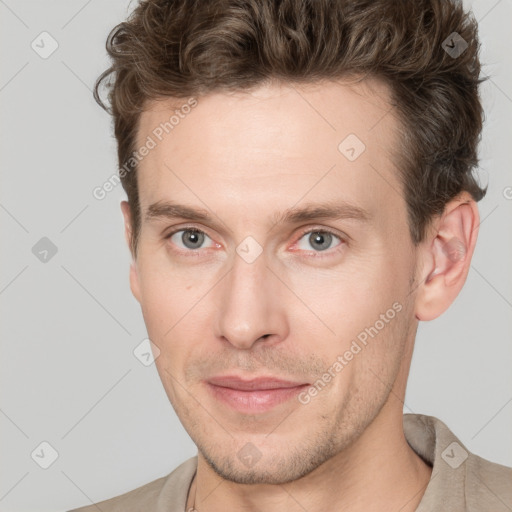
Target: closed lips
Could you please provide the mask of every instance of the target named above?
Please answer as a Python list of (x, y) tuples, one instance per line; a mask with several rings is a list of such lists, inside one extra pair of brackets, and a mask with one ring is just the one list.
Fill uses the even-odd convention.
[(308, 385), (304, 382), (296, 382), (271, 378), (259, 378), (248, 380), (240, 379), (239, 377), (226, 376), (222, 377), (216, 377), (208, 379), (207, 382), (212, 385), (222, 387), (244, 391), (266, 390), (288, 388), (293, 388)]

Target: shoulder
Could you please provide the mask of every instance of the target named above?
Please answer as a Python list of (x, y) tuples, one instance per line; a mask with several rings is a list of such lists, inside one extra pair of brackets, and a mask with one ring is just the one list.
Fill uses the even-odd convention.
[[(465, 487), (466, 501), (474, 506), (483, 511), (488, 510), (508, 510), (512, 509), (512, 468), (498, 464), (482, 458), (474, 454), (469, 454), (466, 464), (465, 473)], [(485, 507), (492, 504), (492, 509)]]
[(404, 431), (407, 440), (415, 452), (433, 468), (432, 475), (417, 512), (425, 512), (433, 510), (447, 510), (451, 511), (474, 510), (481, 512), (494, 512), (512, 510), (512, 468), (489, 461), (471, 452), (442, 421), (435, 417), (417, 414), (405, 414), (404, 419)]
[(143, 511), (148, 512), (152, 511), (156, 512), (165, 511), (172, 512), (171, 506), (175, 505), (177, 510), (184, 510), (189, 487), (197, 466), (197, 455), (182, 463), (168, 475), (155, 480), (121, 495), (93, 504), (71, 510), (67, 512), (96, 512), (100, 510), (104, 512), (128, 512)]
[(150, 509), (155, 506), (156, 501), (163, 487), (168, 476), (160, 478), (121, 495), (91, 505), (70, 510), (69, 512), (96, 512), (100, 510), (104, 512), (114, 512)]

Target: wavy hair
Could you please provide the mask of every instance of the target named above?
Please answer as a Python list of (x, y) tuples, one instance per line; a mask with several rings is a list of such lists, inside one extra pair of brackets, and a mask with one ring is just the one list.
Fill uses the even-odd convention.
[[(458, 0), (141, 0), (127, 19), (112, 29), (105, 44), (112, 64), (96, 81), (94, 95), (97, 102), (112, 115), (117, 142), (119, 167), (125, 166), (134, 151), (140, 115), (148, 101), (170, 97), (183, 98), (217, 92), (249, 89), (273, 80), (301, 84), (350, 76), (373, 77), (382, 80), (390, 87), (392, 101), (398, 115), (401, 133), (398, 151), (397, 168), (407, 207), (411, 238), (416, 245), (422, 241), (431, 218), (442, 213), (447, 202), (466, 190), (478, 202), (485, 194), (472, 172), (478, 164), (477, 148), (481, 135), (483, 111), (479, 95), (480, 73), (478, 27), (473, 15)], [(121, 180), (129, 201), (133, 225), (132, 252), (135, 256), (140, 225), (140, 212), (135, 163), (132, 172), (122, 173)], [(102, 85), (108, 90), (108, 106), (99, 98)]]

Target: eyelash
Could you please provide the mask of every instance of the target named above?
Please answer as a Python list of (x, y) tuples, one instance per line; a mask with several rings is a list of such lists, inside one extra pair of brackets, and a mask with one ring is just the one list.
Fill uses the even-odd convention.
[[(332, 230), (325, 228), (308, 228), (302, 231), (294, 243), (295, 246), (306, 234), (315, 233), (327, 233), (339, 239), (341, 243), (333, 248), (323, 251), (306, 251), (311, 254), (307, 257), (316, 258), (322, 258), (329, 257), (336, 253), (339, 253), (340, 251), (347, 242), (345, 238)], [(168, 240), (175, 234), (181, 231), (187, 231), (197, 233), (201, 233), (211, 238), (205, 231), (201, 230), (194, 226), (182, 226), (178, 229), (176, 229), (165, 235), (164, 239)], [(176, 252), (185, 253), (189, 256), (199, 256), (200, 251), (191, 249), (187, 250), (178, 249)], [(324, 251), (327, 255), (323, 255)]]

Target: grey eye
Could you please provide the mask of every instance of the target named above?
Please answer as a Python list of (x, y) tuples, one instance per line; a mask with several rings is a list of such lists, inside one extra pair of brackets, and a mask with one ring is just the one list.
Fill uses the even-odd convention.
[(200, 232), (196, 231), (188, 230), (184, 230), (184, 231), (181, 237), (181, 240), (185, 246), (191, 249), (196, 249), (200, 247), (204, 240), (204, 234)]
[(205, 238), (209, 238), (206, 234), (199, 230), (195, 229), (182, 229), (174, 233), (169, 237), (171, 241), (179, 247), (183, 249), (187, 249), (194, 250), (202, 248), (203, 243), (205, 242)]
[[(299, 248), (305, 250), (310, 251), (312, 247), (312, 249), (319, 252), (332, 248), (333, 240), (338, 239), (341, 244), (341, 239), (337, 236), (327, 231), (316, 230), (305, 233), (299, 241)], [(308, 247), (304, 247), (304, 241)]]

